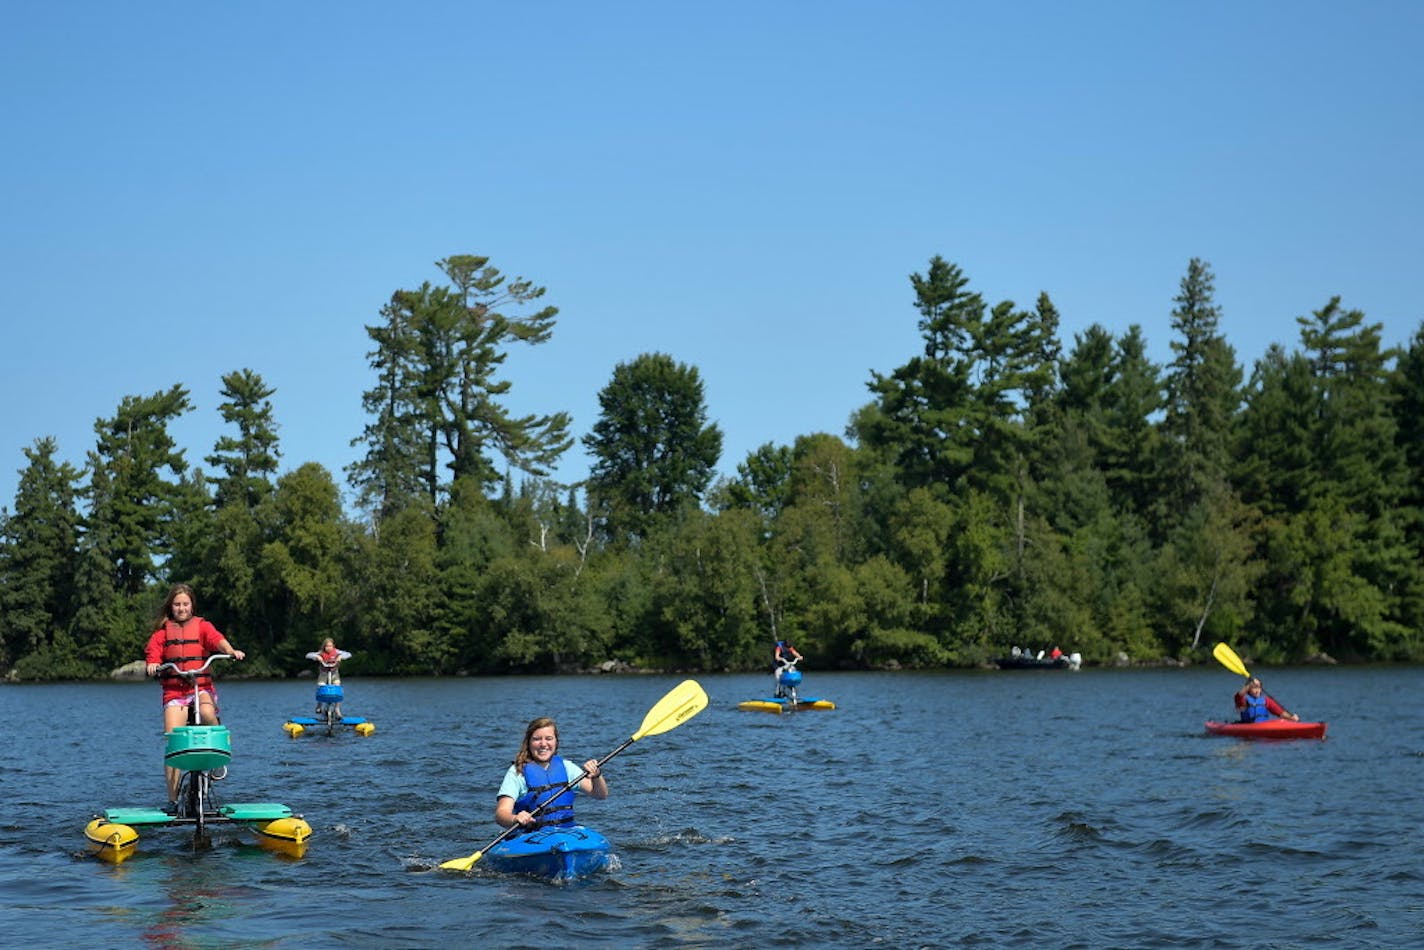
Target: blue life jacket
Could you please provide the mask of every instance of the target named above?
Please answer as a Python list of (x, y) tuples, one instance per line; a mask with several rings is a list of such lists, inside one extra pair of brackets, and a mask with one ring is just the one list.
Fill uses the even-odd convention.
[(547, 769), (535, 762), (528, 762), (523, 767), (523, 775), (529, 790), (515, 801), (513, 808), (514, 812), (525, 811), (531, 812), (546, 801), (552, 802), (537, 816), (535, 828), (553, 825), (575, 825), (574, 810), (575, 793), (571, 787), (551, 799), (550, 793), (561, 788), (568, 783), (568, 775), (562, 757), (556, 754), (551, 760)]
[(1266, 698), (1264, 692), (1259, 696), (1254, 697), (1247, 693), (1244, 698), (1246, 705), (1241, 709), (1240, 722), (1254, 722), (1263, 721), (1273, 718), (1267, 709)]

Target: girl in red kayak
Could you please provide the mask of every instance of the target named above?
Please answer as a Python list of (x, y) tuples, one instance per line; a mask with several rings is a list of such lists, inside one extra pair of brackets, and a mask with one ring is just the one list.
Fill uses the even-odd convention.
[(1241, 722), (1259, 722), (1275, 717), (1299, 722), (1299, 716), (1284, 709), (1272, 698), (1264, 693), (1262, 681), (1257, 677), (1249, 677), (1243, 687), (1234, 696), (1235, 707), (1239, 712)]

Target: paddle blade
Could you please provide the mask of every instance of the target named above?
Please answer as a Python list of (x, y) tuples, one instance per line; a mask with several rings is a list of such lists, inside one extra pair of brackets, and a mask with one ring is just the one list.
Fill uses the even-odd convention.
[(1240, 676), (1249, 677), (1250, 675), (1241, 659), (1237, 655), (1225, 642), (1218, 642), (1213, 650), (1213, 655), (1224, 667)]
[(661, 734), (677, 727), (706, 707), (708, 699), (702, 687), (695, 680), (686, 680), (665, 695), (647, 714), (640, 728), (631, 738), (636, 741), (646, 736)]
[(465, 858), (454, 859), (444, 862), (438, 866), (441, 869), (447, 870), (468, 871), (483, 857), (483, 851), (476, 851), (475, 853)]

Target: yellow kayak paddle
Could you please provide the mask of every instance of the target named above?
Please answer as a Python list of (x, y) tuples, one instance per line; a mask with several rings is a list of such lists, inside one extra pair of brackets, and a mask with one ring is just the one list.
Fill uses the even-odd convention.
[(1224, 667), (1238, 675), (1249, 678), (1250, 674), (1239, 656), (1224, 642), (1218, 642), (1213, 650), (1213, 655)]

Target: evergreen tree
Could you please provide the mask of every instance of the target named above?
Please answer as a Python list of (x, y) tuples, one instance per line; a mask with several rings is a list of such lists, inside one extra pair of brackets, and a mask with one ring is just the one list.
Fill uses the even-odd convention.
[(1214, 301), (1214, 277), (1206, 262), (1193, 257), (1182, 280), (1171, 323), (1178, 336), (1170, 343), (1174, 356), (1166, 375), (1167, 404), (1162, 429), (1167, 441), (1165, 483), (1174, 487), (1161, 521), (1167, 525), (1227, 475), (1233, 422), (1240, 406), (1242, 374), (1234, 352), (1219, 330), (1220, 312)]
[(584, 442), (594, 458), (587, 490), (611, 538), (630, 541), (645, 538), (657, 522), (700, 503), (721, 453), (722, 435), (716, 424), (708, 424), (703, 385), (696, 369), (655, 352), (618, 365), (609, 384), (599, 393), (600, 415)]
[[(0, 516), (0, 644), (0, 669), (13, 665), (17, 659), (54, 647), (72, 646), (67, 633), (74, 611), (79, 515), (75, 504), (80, 473), (68, 463), (56, 460), (56, 440), (46, 436), (23, 450), (29, 464), (20, 473), (13, 516), (7, 512)], [(63, 659), (57, 655), (49, 658), (57, 663)]]
[(224, 421), (237, 429), (237, 436), (221, 436), (215, 444), (213, 454), (206, 457), (208, 464), (221, 471), (223, 476), (208, 479), (214, 484), (216, 504), (221, 507), (231, 503), (254, 509), (271, 491), (280, 453), (270, 397), (277, 391), (265, 383), (261, 376), (248, 368), (223, 375), (221, 395), (226, 399), (218, 407)]
[(363, 394), (362, 407), (373, 419), (351, 445), (366, 445), (365, 458), (347, 467), (348, 481), (357, 490), (360, 507), (374, 511), (379, 522), (428, 492), (431, 477), (425, 476), (421, 417), (416, 387), (419, 370), (418, 340), (406, 305), (407, 291), (398, 291), (382, 309), (383, 324), (365, 327), (376, 347), (367, 354), (371, 368), (377, 372), (377, 385)]
[(436, 263), (452, 283), (438, 288), (427, 282), (416, 291), (398, 291), (384, 310), (385, 325), (366, 329), (378, 346), (370, 358), (380, 383), (366, 394), (363, 405), (377, 416), (361, 439), (367, 446), (366, 458), (351, 467), (350, 477), (368, 503), (385, 512), (399, 506), (416, 483), (433, 506), (440, 505), (454, 480), (470, 478), (487, 491), (500, 480), (493, 455), (530, 474), (544, 475), (570, 445), (568, 413), (512, 416), (503, 404), (512, 383), (495, 377), (513, 343), (539, 344), (550, 339), (558, 309), (549, 306), (526, 314), (508, 315), (502, 310), (533, 305), (546, 291), (521, 277), (509, 281), (483, 257), (456, 255)]
[(1388, 361), (1396, 355), (1394, 351), (1381, 349), (1381, 324), (1365, 325), (1362, 311), (1343, 309), (1337, 296), (1310, 317), (1298, 317), (1302, 344), (1312, 369), (1318, 396), (1312, 402), (1316, 416), (1314, 447), (1322, 489), (1340, 496), (1347, 506), (1378, 516), (1397, 507), (1405, 486), (1404, 463), (1395, 439), (1395, 420), (1388, 400)]
[(925, 275), (910, 275), (919, 315), (918, 326), (924, 341), (923, 352), (886, 376), (873, 372), (869, 386), (875, 401), (856, 416), (852, 432), (864, 447), (890, 462), (905, 488), (926, 487), (939, 492), (955, 491), (971, 467), (978, 436), (971, 419), (975, 344), (986, 306), (981, 295), (968, 289), (969, 280), (958, 267), (935, 255)]
[(1017, 504), (1022, 494), (1030, 446), (1023, 419), (1029, 400), (1042, 398), (1054, 388), (1058, 314), (1047, 296), (1041, 294), (1036, 312), (1019, 311), (1010, 300), (988, 308), (980, 294), (968, 291), (968, 280), (959, 268), (935, 256), (925, 275), (912, 275), (924, 351), (886, 377), (872, 372), (873, 405), (856, 416), (852, 432), (871, 453), (890, 461), (905, 488), (929, 487), (943, 498), (969, 490), (985, 491), (1007, 506)]
[(1280, 344), (1273, 344), (1256, 364), (1246, 391), (1240, 426), (1240, 454), (1233, 481), (1241, 487), (1243, 499), (1271, 517), (1301, 513), (1318, 491), (1319, 474), (1316, 459), (1316, 384), (1309, 362), (1301, 353), (1288, 353)]
[(1298, 317), (1304, 351), (1289, 357), (1274, 349), (1257, 368), (1253, 397), (1244, 425), (1250, 447), (1241, 480), (1272, 516), (1261, 532), (1268, 565), (1259, 589), (1263, 649), (1291, 658), (1321, 649), (1346, 657), (1406, 657), (1419, 654), (1421, 643), (1417, 630), (1409, 626), (1411, 599), (1421, 586), (1419, 565), (1406, 541), (1407, 521), (1401, 514), (1408, 482), (1388, 398), (1390, 352), (1380, 348), (1380, 325), (1364, 325), (1362, 312), (1342, 310), (1336, 297), (1309, 317)]
[[(329, 472), (317, 463), (308, 462), (280, 478), (262, 516), (268, 523), (269, 539), (262, 549), (257, 570), (258, 595), (270, 618), (260, 629), (249, 632), (258, 638), (261, 653), (274, 657), (307, 653), (306, 644), (320, 643), (325, 636), (340, 637), (354, 602), (345, 565), (350, 546), (338, 490)], [(248, 630), (236, 635), (248, 636)]]
[(86, 493), (89, 506), (85, 544), (98, 553), (110, 572), (113, 590), (124, 597), (138, 595), (159, 578), (159, 564), (172, 551), (173, 525), (178, 516), (179, 482), (164, 480), (164, 471), (176, 478), (188, 469), (183, 450), (177, 447), (168, 431), (169, 423), (191, 409), (187, 390), (178, 384), (170, 389), (145, 397), (125, 396), (114, 418), (97, 420), (94, 427), (98, 437), (96, 448), (89, 453), (90, 484)]
[(1400, 353), (1390, 384), (1396, 431), (1396, 442), (1406, 470), (1406, 502), (1409, 508), (1424, 512), (1424, 324), (1420, 324), (1408, 346)]
[[(1390, 385), (1396, 430), (1395, 440), (1404, 468), (1404, 488), (1400, 503), (1400, 515), (1411, 562), (1417, 567), (1424, 564), (1424, 324), (1422, 324), (1399, 357)], [(1400, 592), (1402, 613), (1407, 629), (1424, 632), (1424, 580), (1416, 579)], [(1421, 657), (1421, 651), (1416, 647), (1409, 657), (1417, 661)]]
[(1155, 464), (1160, 456), (1160, 434), (1154, 420), (1165, 404), (1160, 367), (1148, 358), (1140, 326), (1134, 324), (1118, 339), (1111, 367), (1111, 382), (1104, 401), (1105, 427), (1102, 449), (1102, 465), (1115, 505), (1144, 518), (1163, 491)]

